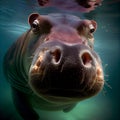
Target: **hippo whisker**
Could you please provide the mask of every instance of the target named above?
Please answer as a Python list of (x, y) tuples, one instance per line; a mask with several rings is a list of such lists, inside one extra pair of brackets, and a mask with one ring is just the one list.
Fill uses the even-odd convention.
[[(103, 66), (104, 70), (105, 75), (104, 73), (104, 77), (107, 77), (105, 79), (109, 77), (109, 75), (105, 73), (106, 72), (105, 71), (108, 66), (108, 64), (106, 64)], [(112, 89), (111, 85), (107, 82), (110, 80), (106, 80), (104, 81), (105, 83), (104, 82), (105, 86), (104, 87), (106, 86), (111, 89)]]
[(106, 88), (104, 87), (103, 86), (102, 95), (105, 96), (106, 96), (107, 92)]
[(111, 85), (106, 81), (105, 80), (105, 84), (108, 88), (112, 89)]
[[(106, 88), (112, 89), (111, 85), (105, 80), (104, 82), (104, 86), (102, 92), (104, 96), (107, 94), (107, 90), (108, 89)], [(105, 87), (107, 86), (107, 88)]]

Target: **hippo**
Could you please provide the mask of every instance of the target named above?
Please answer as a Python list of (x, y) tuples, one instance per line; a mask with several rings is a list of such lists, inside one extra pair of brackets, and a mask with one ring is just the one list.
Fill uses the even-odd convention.
[(89, 12), (95, 9), (96, 7), (101, 5), (102, 0), (38, 0), (39, 5), (42, 7), (51, 7), (49, 6), (55, 7), (61, 9), (72, 11), (87, 12)]
[(29, 16), (28, 21), (30, 25), (30, 29), (21, 36), (9, 49), (6, 54), (4, 58), (4, 71), (5, 75), (11, 86), (13, 98), (14, 103), (18, 111), (22, 117), (26, 120), (37, 120), (40, 118), (38, 114), (34, 108), (53, 111), (59, 110), (63, 110), (65, 112), (69, 112), (77, 103), (81, 101), (89, 98), (95, 95), (101, 91), (104, 85), (104, 78), (101, 60), (98, 54), (94, 50), (94, 38), (93, 34), (97, 27), (97, 23), (93, 20), (81, 19), (78, 17), (73, 15), (60, 13), (56, 14), (41, 15), (38, 13), (33, 13)]

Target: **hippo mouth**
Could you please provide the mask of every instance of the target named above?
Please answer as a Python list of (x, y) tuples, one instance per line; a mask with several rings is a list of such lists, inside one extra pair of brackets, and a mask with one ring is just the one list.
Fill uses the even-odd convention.
[[(63, 100), (67, 102), (73, 101), (75, 102), (89, 98), (97, 94), (102, 88), (104, 84), (102, 73), (100, 73), (100, 69), (98, 70), (97, 71), (96, 75), (92, 80), (92, 76), (91, 79), (86, 79), (83, 75), (83, 78), (76, 78), (69, 75), (69, 77), (61, 78), (64, 80), (60, 82), (59, 81), (62, 79), (57, 75), (59, 78), (60, 79), (56, 78), (52, 79), (53, 80), (46, 78), (48, 77), (41, 78), (44, 77), (39, 74), (32, 74), (31, 77), (31, 81), (30, 85), (32, 89), (35, 93), (37, 95), (49, 101), (56, 102), (63, 102)], [(54, 81), (58, 81), (58, 82), (54, 82)], [(42, 82), (41, 80), (42, 78)], [(69, 79), (70, 78), (72, 79)], [(69, 80), (66, 80), (67, 79)], [(63, 82), (64, 81), (66, 82)]]

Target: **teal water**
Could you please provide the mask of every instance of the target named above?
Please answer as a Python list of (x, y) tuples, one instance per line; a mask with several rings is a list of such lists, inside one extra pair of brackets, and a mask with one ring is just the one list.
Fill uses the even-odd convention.
[[(92, 12), (84, 15), (84, 16), (76, 12), (72, 14), (74, 14), (82, 17), (86, 17), (88, 19), (92, 19), (96, 20), (98, 24), (98, 28), (95, 34), (95, 49), (99, 54), (101, 58), (102, 59), (106, 83), (104, 89), (96, 96), (84, 101), (80, 102), (71, 112), (67, 113), (63, 113), (62, 111), (56, 112), (52, 112), (44, 111), (40, 110), (40, 112), (42, 120), (119, 120), (120, 118), (120, 104), (119, 100), (120, 96), (119, 90), (120, 92), (120, 82), (119, 78), (120, 72), (120, 18), (119, 8), (120, 4), (120, 0), (104, 0), (103, 5)], [(3, 74), (2, 67), (3, 57), (6, 51), (17, 38), (24, 32), (28, 29), (29, 29), (29, 26), (27, 22), (28, 16), (30, 14), (33, 12), (38, 12), (42, 14), (46, 14), (52, 12), (52, 13), (59, 12), (59, 10), (52, 8), (44, 9), (40, 9), (38, 5), (37, 4), (36, 0), (0, 0), (0, 120), (22, 120), (15, 109), (12, 100), (11, 92), (9, 84), (7, 83)]]

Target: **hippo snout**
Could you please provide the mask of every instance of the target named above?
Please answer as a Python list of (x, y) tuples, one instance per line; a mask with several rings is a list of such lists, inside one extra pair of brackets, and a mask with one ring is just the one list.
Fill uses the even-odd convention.
[[(74, 44), (72, 45), (63, 43), (59, 41), (56, 40), (51, 42), (46, 43), (36, 51), (37, 53), (35, 57), (34, 58), (32, 65), (30, 69), (30, 84), (34, 91), (41, 96), (48, 97), (48, 96), (61, 97), (65, 97), (83, 99), (89, 96), (89, 97), (95, 94), (101, 89), (103, 77), (102, 68), (101, 69), (99, 58), (96, 53), (87, 46), (86, 46), (82, 44)], [(100, 84), (96, 86), (95, 84)]]
[[(92, 52), (89, 48), (84, 45), (77, 45), (79, 44), (73, 45), (69, 45), (58, 42), (53, 42), (51, 46), (47, 49), (45, 53), (44, 53), (46, 57), (43, 59), (47, 59), (46, 60), (42, 60), (46, 62), (48, 59), (49, 57), (49, 65), (52, 65), (56, 67), (61, 66), (61, 65), (66, 68), (70, 66), (71, 66), (71, 68), (77, 67), (79, 65), (84, 68), (88, 69), (92, 69), (90, 68), (95, 67), (95, 60), (93, 56), (94, 56)], [(39, 63), (40, 61), (38, 60), (37, 62)], [(63, 64), (65, 65), (62, 65)]]

